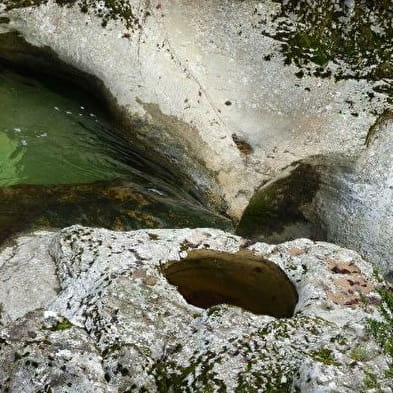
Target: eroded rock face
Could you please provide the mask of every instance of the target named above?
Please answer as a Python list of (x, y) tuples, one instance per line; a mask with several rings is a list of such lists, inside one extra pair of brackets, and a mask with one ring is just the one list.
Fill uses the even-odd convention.
[(350, 163), (340, 163), (340, 159), (333, 160), (321, 168), (322, 177), (321, 187), (314, 200), (311, 208), (325, 229), (328, 240), (356, 250), (365, 258), (373, 262), (380, 272), (393, 279), (391, 258), (393, 231), (393, 212), (392, 208), (393, 188), (392, 172), (393, 168), (393, 157), (391, 153), (393, 145), (392, 137), (393, 125), (392, 116), (389, 112), (382, 115), (371, 130), (367, 149)]
[[(257, 187), (270, 179), (284, 167), (295, 161), (316, 154), (344, 153), (350, 155), (362, 149), (369, 127), (386, 106), (386, 95), (373, 89), (374, 80), (344, 72), (345, 78), (335, 70), (354, 63), (364, 65), (359, 60), (341, 52), (340, 40), (354, 42), (339, 35), (346, 33), (348, 23), (356, 30), (359, 24), (356, 18), (362, 5), (335, 12), (342, 5), (329, 2), (314, 25), (312, 11), (312, 6), (296, 7), (293, 2), (255, 1), (207, 1), (202, 8), (189, 1), (154, 2), (150, 1), (112, 1), (101, 8), (89, 0), (71, 1), (34, 0), (32, 8), (25, 1), (7, 0), (4, 4), (2, 31), (18, 31), (29, 43), (56, 54), (64, 62), (99, 79), (133, 130), (129, 136), (148, 143), (153, 151), (161, 150), (169, 157), (213, 198), (220, 190), (232, 217), (239, 218)], [(2, 57), (32, 64), (38, 56), (42, 64), (43, 56), (26, 51), (23, 46), (3, 44)], [(337, 24), (337, 35), (325, 38), (324, 20)], [(366, 42), (364, 51), (375, 42), (378, 48), (380, 29)], [(319, 28), (322, 34), (320, 48), (310, 38)], [(385, 18), (377, 13), (373, 21), (378, 25)], [(329, 53), (329, 42), (334, 42), (338, 49)], [(314, 53), (325, 55), (323, 65)], [(288, 53), (292, 46), (299, 48), (299, 53)], [(308, 31), (301, 32), (305, 18)], [(344, 24), (340, 11), (349, 19)], [(384, 48), (390, 50), (387, 38)]]
[(238, 234), (260, 240), (272, 242), (283, 241), (300, 236), (326, 240), (356, 250), (389, 279), (393, 279), (391, 257), (393, 232), (392, 189), (392, 180), (393, 160), (391, 152), (393, 147), (391, 137), (393, 129), (392, 113), (388, 111), (379, 117), (369, 132), (368, 142), (364, 150), (359, 154), (350, 158), (343, 155), (321, 156), (312, 157), (299, 163), (268, 183), (257, 192), (247, 208), (238, 228)]
[[(293, 1), (207, 1), (201, 8), (189, 1), (151, 2), (113, 0), (100, 6), (89, 0), (68, 1), (38, 0), (31, 2), (8, 0), (2, 3), (0, 45), (2, 58), (39, 69), (66, 74), (65, 63), (85, 73), (77, 77), (84, 85), (93, 79), (96, 92), (106, 97), (125, 127), (127, 137), (143, 146), (150, 146), (145, 152), (153, 157), (165, 157), (170, 166), (197, 185), (201, 195), (234, 218), (239, 219), (258, 188), (265, 188), (287, 168), (300, 160), (308, 165), (317, 157), (328, 158), (336, 167), (340, 162), (355, 161), (367, 152), (375, 122), (390, 105), (392, 69), (389, 61), (392, 51), (392, 7), (389, 2)], [(328, 184), (317, 196), (314, 222), (295, 205), (288, 210), (296, 222), (285, 229), (284, 237), (314, 236), (354, 248), (388, 274), (391, 270), (387, 256), (391, 251), (388, 231), (383, 233), (372, 222), (391, 222), (388, 209), (377, 207), (365, 212), (364, 207), (370, 204), (384, 206), (383, 198), (391, 199), (388, 183), (357, 175), (349, 182), (358, 186), (348, 185), (347, 173), (329, 168), (322, 180)], [(266, 228), (279, 232), (288, 215), (281, 212), (280, 223), (263, 222)], [(315, 186), (306, 187), (298, 202), (309, 201), (315, 194)], [(382, 145), (374, 143), (374, 154), (389, 162)], [(281, 237), (274, 234), (263, 238), (276, 243)], [(374, 196), (373, 187), (363, 187), (364, 181), (381, 190)], [(347, 218), (358, 213), (359, 219)], [(360, 217), (368, 217), (363, 224)]]
[[(333, 161), (333, 166), (366, 155), (372, 129), (379, 116), (390, 106), (392, 68), (389, 61), (392, 51), (392, 7), (389, 2), (291, 1), (207, 1), (202, 8), (189, 1), (148, 2), (118, 0), (104, 3), (102, 7), (89, 0), (70, 1), (38, 0), (31, 2), (8, 0), (2, 3), (0, 44), (1, 58), (65, 74), (64, 63), (84, 72), (83, 84), (92, 78), (97, 82), (96, 91), (107, 97), (125, 126), (127, 137), (146, 147), (151, 156), (165, 156), (172, 167), (196, 184), (200, 194), (238, 220), (257, 189), (266, 187), (289, 166), (299, 161), (309, 164), (315, 156)], [(380, 207), (366, 211), (362, 208), (371, 204), (385, 206), (381, 198), (391, 198), (388, 184), (356, 175), (360, 179), (349, 181), (360, 186), (348, 186), (347, 174), (341, 170), (327, 169), (327, 185), (318, 195), (314, 213), (316, 224), (295, 205), (288, 210), (296, 222), (284, 230), (287, 237), (311, 236), (319, 230), (318, 237), (356, 249), (386, 273), (390, 273), (390, 229), (384, 235), (372, 222), (390, 222), (390, 212)], [(309, 201), (316, 193), (313, 183), (300, 197), (299, 202)], [(374, 144), (374, 154), (385, 157), (383, 145)], [(367, 218), (363, 226), (360, 219), (349, 219), (350, 211)], [(374, 196), (372, 187), (362, 187), (364, 181), (382, 190)], [(274, 234), (263, 238), (276, 242), (281, 238)], [(332, 194), (339, 194), (339, 203), (334, 201)], [(278, 223), (264, 222), (268, 229)], [(25, 47), (23, 40), (34, 47)]]
[[(4, 391), (37, 391), (50, 389), (54, 392), (77, 392), (81, 390), (102, 392), (235, 391), (275, 390), (311, 392), (343, 392), (366, 391), (364, 380), (371, 373), (386, 391), (390, 391), (390, 381), (382, 377), (387, 360), (365, 330), (365, 317), (377, 317), (375, 288), (377, 283), (372, 274), (372, 268), (355, 253), (330, 244), (302, 239), (278, 245), (250, 244), (245, 240), (218, 230), (205, 229), (161, 230), (143, 230), (132, 232), (118, 232), (74, 226), (55, 234), (41, 233), (29, 237), (30, 247), (37, 243), (50, 245), (40, 250), (42, 259), (49, 252), (53, 259), (53, 270), (48, 270), (48, 276), (52, 275), (52, 289), (60, 287), (60, 291), (36, 300), (34, 296), (26, 297), (25, 315), (8, 315), (0, 332), (0, 385)], [(298, 297), (294, 317), (284, 319), (254, 314), (232, 305), (224, 304), (204, 309), (192, 305), (167, 281), (168, 267), (179, 266), (178, 271), (201, 260), (201, 253), (220, 260), (218, 266), (227, 260), (240, 276), (243, 263), (247, 277), (280, 273), (291, 282)], [(7, 310), (12, 299), (2, 294), (0, 301)], [(2, 250), (1, 261), (6, 260), (11, 248)], [(212, 283), (209, 291), (219, 293), (219, 284)], [(15, 276), (22, 276), (22, 271), (16, 269)], [(21, 290), (28, 291), (29, 283)], [(282, 295), (281, 302), (289, 301)], [(41, 276), (35, 276), (38, 285)], [(253, 270), (249, 269), (251, 257)]]
[[(351, 26), (341, 25), (334, 31), (348, 35), (359, 28), (373, 35), (369, 22), (356, 23), (359, 2), (345, 2), (344, 16), (335, 12), (338, 1), (330, 2), (315, 22), (304, 2), (208, 1), (200, 8), (190, 1), (111, 1), (101, 8), (96, 1), (32, 1), (7, 0), (0, 3), (0, 57), (38, 67), (59, 67), (61, 61), (93, 77), (122, 120), (129, 138), (152, 149), (148, 154), (164, 156), (219, 206), (222, 197), (232, 218), (239, 218), (256, 190), (281, 193), (274, 205), (270, 196), (261, 205), (275, 208), (272, 223), (262, 213), (266, 229), (280, 232), (284, 228), (292, 237), (304, 230), (311, 236), (316, 227), (327, 238), (355, 248), (389, 274), (391, 246), (391, 169), (389, 129), (376, 134), (375, 122), (389, 105), (386, 93), (392, 68), (383, 56), (390, 57), (390, 46), (376, 46), (378, 52), (358, 76), (353, 74), (373, 43), (371, 37), (361, 48), (344, 37), (344, 46), (330, 46), (330, 42), (339, 43), (342, 37), (325, 36), (324, 21), (346, 20)], [(0, 301), (3, 309), (0, 337), (0, 389), (7, 391), (160, 391), (217, 391), (244, 392), (276, 390), (310, 392), (359, 392), (368, 390), (367, 378), (378, 381), (383, 391), (391, 392), (392, 382), (383, 376), (387, 360), (365, 331), (365, 317), (377, 315), (372, 268), (355, 253), (330, 244), (299, 240), (277, 246), (255, 243), (215, 230), (151, 230), (123, 233), (75, 227), (56, 234), (40, 233), (2, 250)], [(285, 319), (256, 315), (231, 305), (213, 305), (225, 301), (240, 305), (235, 293), (211, 282), (192, 293), (182, 292), (189, 301), (208, 308), (203, 309), (188, 303), (163, 274), (170, 267), (188, 263), (194, 250), (209, 250), (210, 258), (222, 261), (242, 259), (247, 249), (253, 260), (269, 260), (293, 284), (298, 298), (293, 317)], [(303, 171), (289, 182), (272, 180), (286, 167), (301, 160), (316, 174), (311, 190), (303, 180), (294, 202), (286, 197), (302, 178)], [(289, 215), (296, 225), (286, 229), (288, 216), (281, 211), (289, 203)], [(384, 1), (367, 18), (390, 9)], [(31, 249), (34, 261), (26, 272), (24, 262)], [(373, 32), (385, 43), (383, 25)], [(309, 41), (319, 31), (323, 40)], [(256, 269), (254, 275), (265, 274), (266, 269)]]

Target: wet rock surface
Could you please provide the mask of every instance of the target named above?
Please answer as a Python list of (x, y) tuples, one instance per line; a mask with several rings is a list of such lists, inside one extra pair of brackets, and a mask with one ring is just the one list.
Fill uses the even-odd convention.
[[(141, 230), (133, 232), (118, 232), (74, 226), (57, 233), (40, 233), (28, 236), (32, 248), (37, 243), (50, 245), (39, 250), (44, 261), (48, 252), (53, 259), (52, 288), (58, 292), (37, 300), (33, 293), (25, 299), (25, 314), (3, 316), (0, 334), (0, 384), (2, 391), (29, 392), (47, 391), (64, 392), (97, 391), (101, 392), (240, 391), (346, 392), (367, 391), (365, 380), (369, 374), (374, 375), (385, 392), (390, 391), (390, 381), (383, 377), (387, 359), (365, 330), (365, 317), (378, 317), (375, 288), (378, 284), (372, 273), (372, 267), (353, 252), (330, 244), (302, 239), (278, 245), (250, 244), (245, 240), (218, 230), (207, 229), (155, 230)], [(204, 309), (189, 304), (175, 286), (169, 284), (165, 276), (166, 266), (185, 266), (192, 253), (208, 251), (210, 259), (215, 253), (237, 263), (236, 270), (247, 269), (246, 251), (256, 264), (267, 260), (291, 280), (299, 296), (293, 317), (281, 319), (251, 313), (228, 303)], [(0, 301), (5, 309), (9, 309), (13, 299), (1, 294)], [(0, 260), (4, 261), (10, 253), (10, 248), (4, 248)], [(360, 357), (354, 353), (356, 348), (363, 353)], [(23, 290), (35, 285), (31, 281)], [(267, 273), (262, 269), (255, 275)], [(17, 270), (15, 276), (24, 274)], [(40, 275), (34, 277), (38, 284)]]
[[(369, 128), (388, 105), (388, 95), (374, 90), (374, 81), (346, 73), (347, 78), (335, 78), (333, 72), (323, 79), (316, 69), (323, 67), (311, 55), (318, 49), (325, 54), (333, 41), (336, 50), (326, 54), (329, 68), (346, 67), (359, 62), (355, 55), (340, 60), (340, 40), (361, 46), (357, 15), (362, 7), (369, 6), (356, 1), (356, 11), (346, 10), (349, 23), (341, 21), (338, 1), (325, 7), (316, 17), (318, 23), (313, 24), (312, 6), (296, 7), (293, 2), (255, 1), (207, 1), (204, 7), (197, 7), (191, 2), (175, 1), (165, 4), (148, 1), (106, 1), (101, 9), (92, 1), (36, 1), (29, 8), (24, 1), (6, 1), (3, 14), (10, 21), (2, 24), (3, 33), (16, 32), (37, 49), (33, 51), (18, 43), (7, 44), (7, 38), (2, 41), (2, 57), (12, 61), (34, 64), (34, 58), (40, 58), (40, 66), (44, 66), (45, 53), (57, 54), (58, 59), (100, 80), (105, 88), (101, 95), (109, 95), (130, 128), (127, 136), (151, 145), (152, 153), (170, 157), (201, 189), (216, 195), (221, 194), (228, 206), (228, 215), (239, 218), (257, 188), (293, 162), (315, 154), (342, 153), (350, 155), (362, 149)], [(303, 19), (307, 22), (306, 38), (313, 35), (312, 27), (321, 32), (321, 48), (313, 48), (319, 44), (305, 39), (299, 45), (299, 53), (291, 54), (299, 61), (285, 62), (287, 54), (283, 48), (293, 36), (302, 35)], [(363, 53), (374, 43), (377, 49), (383, 35), (382, 28), (366, 41)], [(325, 37), (324, 19), (338, 24), (334, 37)], [(355, 31), (353, 40), (341, 37), (348, 25)], [(376, 10), (374, 23), (377, 27), (384, 19)], [(389, 56), (390, 44), (387, 38), (381, 52), (386, 49), (384, 56)], [(389, 6), (376, 8), (389, 13)]]
[(168, 228), (208, 226), (231, 230), (232, 226), (231, 220), (205, 208), (194, 199), (180, 190), (178, 194), (173, 189), (161, 182), (159, 191), (157, 187), (157, 182), (149, 184), (148, 179), (141, 179), (104, 181), (87, 184), (63, 185), (22, 185), (0, 188), (0, 241), (7, 239), (19, 232), (42, 228), (48, 229), (61, 228), (75, 224), (88, 225), (118, 230), (127, 230), (143, 228)]

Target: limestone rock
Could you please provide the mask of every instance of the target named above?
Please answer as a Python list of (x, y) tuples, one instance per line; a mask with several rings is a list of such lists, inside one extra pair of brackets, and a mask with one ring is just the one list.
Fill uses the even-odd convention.
[(391, 201), (393, 197), (393, 180), (392, 176), (393, 164), (393, 158), (391, 153), (393, 146), (392, 136), (393, 126), (392, 116), (390, 112), (385, 112), (376, 122), (370, 130), (370, 142), (365, 150), (358, 156), (349, 162), (339, 158), (321, 166), (321, 187), (314, 200), (311, 209), (314, 209), (314, 214), (326, 231), (326, 238), (330, 241), (358, 251), (365, 258), (373, 263), (381, 273), (385, 274), (388, 278), (393, 279), (393, 266), (391, 261), (393, 230), (393, 210)]
[[(383, 181), (364, 171), (375, 164), (381, 175), (390, 161), (382, 144), (373, 142), (372, 131), (390, 105), (388, 98), (392, 69), (388, 60), (392, 50), (389, 17), (392, 13), (391, 4), (381, 3), (328, 1), (321, 8), (315, 0), (278, 2), (272, 1), (207, 1), (202, 8), (181, 0), (166, 3), (134, 0), (106, 2), (106, 6), (87, 0), (72, 1), (34, 0), (31, 7), (19, 0), (4, 0), (0, 6), (0, 57), (22, 64), (71, 77), (79, 70), (81, 84), (88, 84), (103, 97), (122, 120), (127, 137), (145, 147), (146, 153), (165, 162), (196, 184), (200, 193), (238, 220), (257, 189), (281, 175), (284, 168), (300, 161), (308, 163), (318, 156), (316, 166), (324, 166), (327, 160), (334, 164), (321, 173), (324, 182), (307, 217), (317, 225), (310, 226), (297, 222), (284, 231), (286, 239), (313, 235), (319, 230), (317, 238), (327, 239), (360, 252), (386, 274), (390, 274), (391, 235), (389, 205), (391, 200), (389, 178)], [(368, 154), (366, 145), (373, 151), (362, 169), (348, 169), (347, 162)], [(314, 190), (306, 185), (306, 191), (312, 198)], [(280, 238), (271, 233), (270, 240), (275, 243)], [(332, 29), (323, 28), (331, 20)], [(361, 7), (371, 7), (368, 13)], [(75, 67), (70, 71), (65, 65)]]
[[(59, 284), (59, 293), (49, 302), (30, 297), (32, 305), (44, 309), (28, 313), (13, 321), (8, 321), (0, 332), (0, 385), (4, 391), (21, 391), (27, 385), (32, 392), (50, 388), (54, 392), (77, 392), (81, 390), (104, 392), (149, 391), (153, 392), (186, 391), (265, 391), (269, 389), (309, 392), (344, 392), (367, 391), (364, 382), (368, 375), (374, 375), (385, 391), (389, 393), (391, 384), (383, 375), (388, 360), (365, 330), (365, 317), (378, 318), (376, 284), (371, 265), (362, 260), (356, 253), (331, 244), (301, 239), (279, 245), (253, 244), (239, 237), (213, 229), (142, 230), (131, 232), (118, 232), (74, 226), (55, 234), (35, 235), (29, 240), (47, 244)], [(266, 315), (252, 313), (230, 303), (249, 307), (253, 304), (291, 304), (293, 316), (285, 318)], [(279, 292), (272, 288), (262, 296), (252, 282), (267, 283), (272, 280), (281, 280)], [(242, 300), (237, 287), (244, 284), (243, 275), (256, 295)], [(221, 285), (220, 274), (225, 274), (233, 281), (233, 289)], [(205, 310), (190, 303), (185, 300), (207, 302)], [(187, 273), (187, 288), (195, 291), (191, 295), (181, 287)], [(6, 306), (12, 300), (2, 297), (0, 301)], [(176, 282), (178, 289), (168, 282)]]
[[(7, 10), (2, 14), (8, 23), (2, 23), (3, 32), (17, 32), (29, 43), (42, 50), (29, 50), (15, 40), (7, 44), (6, 33), (0, 44), (2, 57), (43, 68), (44, 53), (52, 52), (51, 65), (60, 73), (65, 72), (52, 58), (57, 56), (61, 61), (101, 80), (102, 94), (111, 97), (111, 103), (133, 129), (127, 136), (144, 142), (155, 152), (159, 151), (171, 159), (180, 172), (185, 173), (213, 197), (221, 192), (231, 217), (239, 218), (256, 188), (273, 177), (292, 162), (317, 154), (344, 153), (350, 156), (362, 149), (369, 128), (386, 106), (386, 95), (374, 91), (373, 83), (364, 78), (320, 78), (317, 64), (310, 62), (304, 65), (310, 69), (299, 78), (299, 67), (295, 64), (285, 65), (286, 54), (281, 52), (283, 43), (278, 35), (285, 23), (290, 26), (300, 8), (284, 10), (276, 1), (207, 1), (202, 8), (191, 2), (177, 0), (166, 3), (134, 0), (108, 2), (100, 8), (93, 2), (86, 0), (74, 1), (34, 0), (32, 8), (17, 0), (6, 0)], [(305, 53), (316, 52), (313, 48), (304, 48)], [(285, 7), (291, 7), (293, 2), (285, 2)], [(334, 71), (334, 61), (327, 65)], [(310, 10), (308, 3), (300, 9)]]
[(47, 304), (56, 294), (58, 289), (58, 281), (55, 272), (55, 266), (48, 252), (48, 248), (54, 234), (46, 232), (36, 232), (34, 235), (22, 236), (4, 245), (0, 253), (0, 324), (17, 318), (32, 310)]
[(393, 233), (392, 182), (393, 159), (391, 153), (393, 146), (391, 135), (393, 130), (392, 112), (388, 111), (379, 117), (369, 132), (369, 142), (360, 153), (350, 158), (342, 155), (313, 156), (282, 172), (280, 176), (265, 185), (257, 192), (247, 208), (238, 227), (238, 233), (244, 236), (264, 241), (275, 242), (300, 236), (326, 240), (357, 251), (375, 266), (377, 270), (391, 280), (393, 278), (391, 258)]

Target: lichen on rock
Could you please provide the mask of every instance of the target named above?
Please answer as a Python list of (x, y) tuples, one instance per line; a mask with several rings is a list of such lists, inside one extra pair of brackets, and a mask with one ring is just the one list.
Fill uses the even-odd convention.
[[(282, 49), (287, 63), (294, 63), (303, 70), (298, 75), (310, 74), (320, 77), (334, 76), (337, 80), (345, 78), (366, 79), (376, 82), (375, 90), (392, 94), (393, 67), (391, 61), (393, 54), (393, 7), (391, 1), (365, 1), (359, 0), (349, 1), (331, 0), (321, 1), (298, 1), (288, 0), (282, 2), (279, 13), (276, 17), (278, 28), (271, 36), (282, 42)], [(311, 63), (318, 67), (310, 67)]]
[[(7, 0), (8, 10), (2, 15), (4, 31), (15, 31), (36, 47), (52, 49), (64, 62), (92, 74), (106, 86), (118, 108), (134, 123), (137, 137), (167, 151), (176, 169), (192, 162), (191, 173), (205, 185), (212, 180), (226, 202), (228, 215), (238, 220), (256, 190), (252, 211), (267, 229), (280, 234), (288, 222), (314, 223), (321, 227), (326, 238), (360, 251), (369, 261), (391, 273), (391, 163), (390, 122), (377, 120), (388, 108), (391, 85), (390, 3), (361, 1), (334, 2), (320, 1), (206, 1), (203, 8), (182, 0), (156, 4), (133, 1), (126, 2), (54, 1), (31, 3)], [(159, 392), (375, 392), (376, 387), (385, 392), (392, 393), (392, 378), (386, 374), (391, 360), (367, 329), (367, 318), (381, 319), (377, 281), (371, 264), (352, 251), (328, 243), (299, 239), (277, 245), (258, 243), (213, 229), (145, 230), (124, 233), (75, 226), (54, 234), (33, 235), (26, 244), (51, 268), (47, 272), (51, 289), (39, 296), (30, 290), (35, 280), (21, 280), (24, 250), (7, 244), (0, 254), (0, 273), (17, 267), (10, 288), (17, 291), (17, 283), (27, 283), (21, 290), (24, 303), (20, 313), (10, 314), (14, 303), (5, 291), (0, 293), (3, 326), (0, 331), (0, 384), (5, 391), (31, 385), (32, 391)], [(191, 261), (193, 253), (208, 252), (210, 258), (198, 267), (220, 265), (226, 261), (244, 263), (244, 252), (275, 266), (295, 289), (297, 297), (287, 318), (257, 315), (241, 308), (235, 292), (226, 287), (224, 295), (209, 297), (219, 285), (210, 285), (208, 298), (197, 304), (165, 270)], [(282, 178), (283, 170), (296, 162), (301, 168)], [(200, 176), (200, 168), (207, 168), (208, 176)], [(250, 291), (248, 296), (261, 296), (261, 292)], [(44, 249), (33, 247), (39, 240)]]
[[(87, 391), (123, 391), (175, 392), (224, 391), (231, 392), (278, 391), (341, 392), (366, 391), (363, 380), (372, 372), (380, 385), (389, 391), (388, 380), (379, 377), (388, 366), (382, 351), (369, 335), (365, 327), (365, 317), (378, 317), (375, 287), (379, 285), (372, 272), (372, 267), (353, 252), (327, 243), (298, 240), (278, 245), (252, 244), (241, 238), (213, 229), (143, 230), (132, 232), (119, 232), (75, 226), (47, 236), (50, 241), (47, 251), (52, 255), (61, 292), (40, 304), (45, 311), (31, 311), (13, 321), (8, 320), (0, 332), (0, 384), (8, 389), (28, 383), (35, 389), (67, 390), (75, 393), (85, 386)], [(210, 259), (216, 254), (222, 264), (230, 260), (228, 270), (237, 264), (247, 270), (247, 258), (268, 260), (284, 273), (293, 284), (299, 297), (293, 317), (280, 319), (251, 313), (231, 304), (220, 304), (204, 309), (191, 305), (165, 277), (165, 266), (183, 265), (194, 252), (208, 252)], [(330, 294), (343, 290), (337, 279), (346, 280), (348, 285), (355, 280), (364, 280), (368, 290), (361, 290), (356, 302), (349, 295), (347, 303)], [(368, 354), (353, 362), (352, 349), (363, 345)], [(9, 299), (2, 297), (0, 302), (6, 305)], [(8, 254), (5, 249), (0, 260)], [(195, 264), (202, 260), (193, 258)]]
[[(90, 0), (54, 0), (57, 5), (70, 7), (76, 5), (79, 7), (80, 11), (84, 13), (91, 12), (102, 19), (102, 26), (105, 27), (109, 20), (115, 20), (120, 19), (128, 29), (140, 29), (139, 19), (134, 16), (130, 3), (126, 0), (105, 0), (101, 2), (98, 2)], [(39, 6), (47, 3), (49, 0), (4, 0), (4, 5), (8, 11), (13, 9)]]

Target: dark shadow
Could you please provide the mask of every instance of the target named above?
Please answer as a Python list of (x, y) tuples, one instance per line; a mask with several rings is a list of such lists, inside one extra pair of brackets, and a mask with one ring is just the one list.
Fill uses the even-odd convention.
[(143, 185), (130, 181), (117, 179), (110, 181), (102, 181), (86, 184), (56, 185), (19, 185), (8, 187), (0, 187), (0, 243), (20, 232), (33, 231), (41, 228), (45, 229), (62, 228), (76, 224), (124, 231), (145, 228), (177, 228), (214, 227), (230, 231), (232, 230), (232, 224), (230, 220), (174, 194), (159, 195), (146, 189)]
[(311, 203), (320, 186), (320, 177), (314, 166), (306, 163), (298, 163), (284, 170), (279, 176), (262, 186), (255, 194), (243, 214), (236, 231), (238, 235), (248, 238), (273, 243), (277, 243), (303, 237), (309, 238), (315, 240), (324, 240), (324, 234), (321, 228), (306, 217), (305, 212), (307, 205)]
[(233, 254), (210, 250), (195, 250), (190, 252), (184, 260), (171, 262), (163, 266), (163, 273), (169, 282), (177, 287), (179, 291), (188, 303), (205, 309), (220, 304), (231, 304), (257, 314), (266, 315), (282, 318), (292, 316), (299, 297), (294, 286), (283, 271), (274, 263), (264, 258), (256, 256), (252, 253), (246, 250)]

